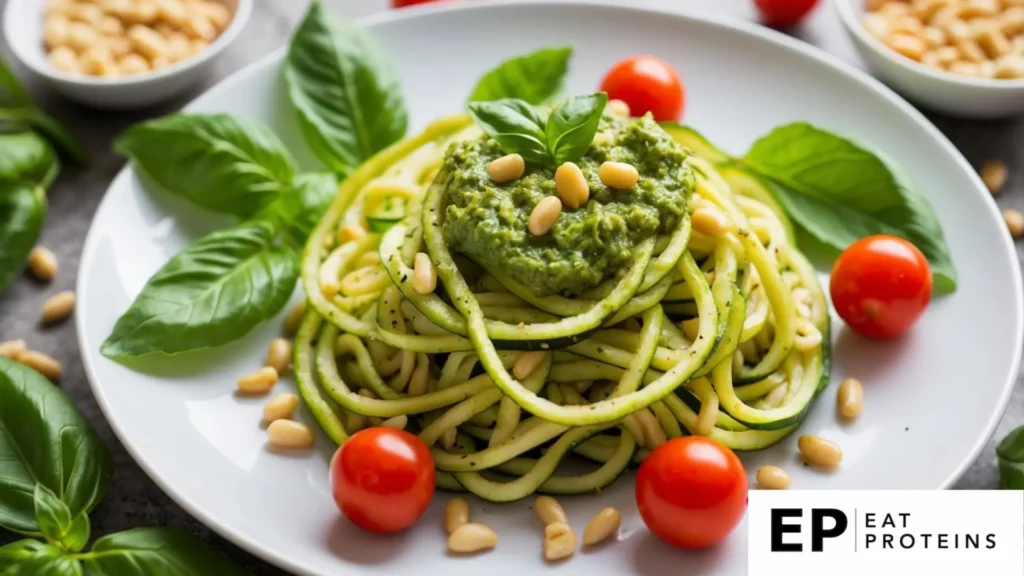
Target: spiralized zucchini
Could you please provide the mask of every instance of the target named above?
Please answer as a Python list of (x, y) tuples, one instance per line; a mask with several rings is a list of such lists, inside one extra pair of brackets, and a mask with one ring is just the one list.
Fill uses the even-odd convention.
[[(736, 450), (758, 450), (774, 444), (796, 428), (828, 380), (829, 331), (827, 305), (813, 268), (791, 244), (788, 228), (770, 206), (732, 189), (711, 163), (692, 155), (688, 160), (697, 176), (691, 205), (716, 206), (730, 221), (729, 231), (717, 237), (692, 232), (689, 216), (663, 237), (642, 242), (618, 275), (578, 299), (534, 295), (498, 269), (485, 269), (448, 250), (441, 233), (446, 175), (441, 173), (446, 148), (452, 141), (482, 136), (466, 116), (445, 119), (385, 151), (350, 175), (307, 244), (301, 270), (309, 305), (295, 344), (295, 371), (302, 397), (329, 438), (340, 444), (359, 429), (402, 414), (409, 417), (408, 428), (432, 447), (441, 488), (463, 489), (493, 501), (512, 501), (537, 492), (568, 494), (600, 490), (659, 444), (684, 434), (705, 435)], [(387, 197), (404, 202), (406, 218), (385, 233), (353, 238), (340, 229), (362, 223), (365, 207)], [(438, 273), (438, 290), (425, 296), (412, 288), (413, 258), (420, 251), (428, 254)], [(590, 471), (562, 465), (570, 452), (597, 464)]]

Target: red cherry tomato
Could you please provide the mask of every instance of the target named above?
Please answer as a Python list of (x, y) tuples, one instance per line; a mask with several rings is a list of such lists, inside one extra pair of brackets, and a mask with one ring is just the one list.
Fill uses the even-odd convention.
[(837, 312), (850, 328), (867, 337), (880, 339), (894, 337), (904, 332), (920, 317), (929, 302), (932, 290), (932, 275), (926, 258), (913, 244), (901, 238), (888, 235), (875, 235), (858, 240), (845, 249), (833, 267), (830, 283), (830, 293)]
[(685, 98), (684, 87), (677, 72), (666, 62), (653, 56), (642, 55), (629, 58), (614, 65), (603, 79), (600, 89), (608, 94), (608, 98), (622, 100), (628, 105), (633, 116), (641, 116), (650, 111), (658, 122), (679, 120), (683, 112)]
[(648, 528), (661, 539), (680, 548), (691, 549), (707, 548), (723, 540), (738, 524), (747, 507), (748, 482), (741, 462), (732, 451), (718, 443), (703, 437), (691, 436), (671, 440), (650, 453), (641, 465), (636, 479), (635, 494), (639, 511)]
[(415, 436), (405, 431), (377, 426), (357, 432), (342, 445), (331, 462), (330, 475), (333, 496), (343, 515), (360, 527), (375, 532), (384, 533), (402, 530), (414, 524), (426, 510), (435, 490), (435, 474), (433, 458), (427, 446)]
[(436, 2), (443, 0), (392, 0), (392, 8), (400, 8), (415, 5)]
[(772, 27), (785, 28), (793, 26), (803, 19), (816, 5), (819, 0), (754, 0), (762, 15), (764, 23)]

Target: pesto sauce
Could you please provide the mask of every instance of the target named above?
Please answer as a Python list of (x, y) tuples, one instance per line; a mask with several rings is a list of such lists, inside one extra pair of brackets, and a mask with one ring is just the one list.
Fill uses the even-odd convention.
[[(522, 178), (502, 185), (491, 181), (486, 170), (491, 161), (505, 154), (497, 142), (487, 137), (453, 144), (446, 155), (445, 172), (450, 176), (445, 188), (446, 213), (442, 231), (449, 247), (486, 267), (501, 268), (540, 297), (550, 295), (577, 296), (611, 277), (628, 262), (636, 246), (647, 238), (672, 231), (684, 215), (694, 179), (692, 171), (684, 161), (688, 154), (650, 117), (626, 119), (604, 115), (595, 140), (583, 158), (576, 160), (590, 186), (590, 200), (578, 209), (564, 208), (549, 234), (537, 237), (528, 232), (527, 223), (534, 206), (545, 196), (556, 195), (553, 167), (528, 165)], [(625, 190), (609, 189), (598, 178), (598, 169), (603, 161), (627, 162), (637, 168), (641, 177), (636, 187)]]

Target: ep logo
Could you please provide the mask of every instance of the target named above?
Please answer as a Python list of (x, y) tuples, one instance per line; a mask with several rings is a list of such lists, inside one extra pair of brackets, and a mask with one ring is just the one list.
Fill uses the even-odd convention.
[(825, 539), (840, 537), (845, 532), (849, 524), (847, 516), (843, 511), (832, 508), (811, 508), (808, 515), (803, 508), (773, 508), (770, 512), (771, 545), (770, 550), (774, 552), (801, 552), (805, 550), (804, 543), (808, 540), (803, 536), (805, 525), (809, 534), (810, 552), (823, 552)]

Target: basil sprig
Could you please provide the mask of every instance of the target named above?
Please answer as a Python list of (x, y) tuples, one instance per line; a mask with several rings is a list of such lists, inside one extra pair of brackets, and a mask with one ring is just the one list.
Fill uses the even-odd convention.
[(516, 98), (534, 105), (542, 104), (554, 97), (561, 91), (572, 54), (572, 47), (552, 47), (543, 49), (507, 60), (485, 73), (480, 79), (469, 97), (469, 102), (491, 101), (509, 98)]
[(470, 102), (469, 107), (470, 113), (484, 132), (499, 143), (505, 152), (519, 154), (528, 162), (540, 165), (557, 165), (581, 157), (592, 143), (608, 98), (604, 92), (573, 97), (558, 105), (548, 116), (525, 101), (513, 98), (484, 102)]
[(29, 537), (0, 547), (0, 575), (48, 575), (89, 576), (217, 575), (242, 576), (243, 572), (197, 538), (172, 528), (140, 528), (100, 537), (87, 552), (90, 535), (89, 513), (105, 495), (112, 473), (112, 461), (109, 453), (88, 421), (79, 413), (65, 393), (31, 368), (0, 356), (0, 527)]
[(1012, 431), (1000, 441), (996, 448), (1000, 481), (1000, 488), (1010, 490), (1024, 490), (1024, 426), (1020, 426)]

